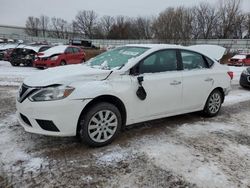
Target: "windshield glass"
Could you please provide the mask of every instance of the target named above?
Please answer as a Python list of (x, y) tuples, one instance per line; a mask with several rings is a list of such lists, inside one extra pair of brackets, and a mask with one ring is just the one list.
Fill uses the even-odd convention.
[(108, 69), (112, 69), (116, 68), (118, 69), (125, 65), (130, 59), (134, 58), (139, 56), (149, 49), (150, 48), (138, 47), (121, 47), (114, 49), (99, 55), (94, 58), (89, 60), (87, 63), (87, 65), (88, 65), (95, 68)]

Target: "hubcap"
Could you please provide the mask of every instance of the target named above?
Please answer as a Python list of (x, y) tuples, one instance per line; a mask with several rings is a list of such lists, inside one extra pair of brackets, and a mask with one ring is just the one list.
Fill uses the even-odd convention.
[(209, 104), (208, 106), (210, 113), (213, 113), (214, 114), (218, 112), (220, 108), (221, 102), (221, 98), (220, 94), (216, 93), (212, 94), (209, 100)]
[(89, 122), (88, 127), (88, 133), (90, 137), (93, 141), (98, 142), (100, 143), (105, 142), (111, 138), (115, 133), (118, 125), (118, 121), (117, 117), (112, 111), (108, 110), (102, 110), (93, 115)]

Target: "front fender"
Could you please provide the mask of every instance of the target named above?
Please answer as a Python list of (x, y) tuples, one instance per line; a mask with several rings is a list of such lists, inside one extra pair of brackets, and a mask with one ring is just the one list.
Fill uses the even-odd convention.
[(69, 97), (69, 99), (73, 100), (77, 100), (92, 99), (97, 97), (101, 95), (115, 95), (114, 91), (113, 93), (113, 88), (111, 84), (106, 80), (103, 80), (101, 81), (80, 82), (77, 82), (69, 85), (75, 88), (75, 90)]

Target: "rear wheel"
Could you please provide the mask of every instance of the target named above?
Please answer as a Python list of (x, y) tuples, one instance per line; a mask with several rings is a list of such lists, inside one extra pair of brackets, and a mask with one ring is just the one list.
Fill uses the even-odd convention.
[(222, 94), (219, 90), (214, 90), (209, 96), (207, 100), (206, 104), (203, 110), (203, 114), (207, 117), (212, 117), (216, 116), (219, 112), (220, 111), (223, 99)]
[(103, 146), (108, 144), (112, 142), (119, 133), (121, 129), (122, 122), (122, 118), (120, 113), (117, 107), (109, 103), (100, 103), (93, 106), (87, 113), (82, 115), (80, 118), (80, 130), (79, 135), (82, 141), (83, 141), (90, 146), (97, 147)]
[(85, 61), (85, 59), (83, 59), (82, 58), (81, 63), (84, 63)]

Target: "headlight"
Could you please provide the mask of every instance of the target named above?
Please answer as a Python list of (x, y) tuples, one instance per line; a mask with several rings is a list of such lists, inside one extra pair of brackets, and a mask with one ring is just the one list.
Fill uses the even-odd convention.
[(36, 92), (31, 96), (28, 98), (32, 101), (36, 101), (34, 102), (41, 101), (50, 101), (59, 100), (63, 99), (67, 97), (73, 92), (75, 88), (68, 86), (54, 86), (56, 87), (51, 87), (43, 88)]
[(245, 71), (244, 69), (242, 73), (246, 75), (250, 75), (250, 74), (246, 68)]
[(53, 61), (54, 61), (58, 59), (58, 56), (54, 56), (49, 59)]

